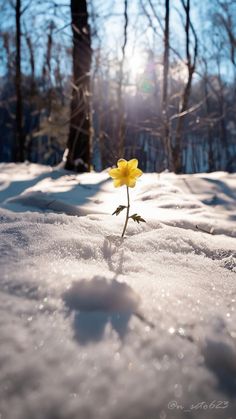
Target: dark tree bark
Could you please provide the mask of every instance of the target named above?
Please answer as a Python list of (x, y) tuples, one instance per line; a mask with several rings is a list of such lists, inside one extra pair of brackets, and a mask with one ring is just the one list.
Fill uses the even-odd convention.
[(12, 69), (13, 65), (12, 64), (10, 48), (9, 34), (8, 32), (4, 32), (2, 33), (3, 41), (3, 46), (6, 52), (7, 60), (7, 67), (8, 77), (11, 78), (12, 74)]
[(227, 131), (225, 118), (226, 114), (227, 105), (225, 101), (224, 86), (225, 88), (224, 83), (222, 79), (220, 68), (220, 56), (217, 65), (218, 71), (219, 93), (218, 97), (219, 101), (219, 113), (220, 117), (219, 132), (220, 139), (224, 153), (221, 153), (221, 158), (223, 166), (227, 171), (228, 162), (230, 161), (230, 154), (228, 140), (228, 135)]
[(30, 35), (28, 34), (26, 34), (26, 42), (29, 52), (30, 59), (31, 77), (31, 94), (34, 95), (36, 86), (35, 83), (35, 63), (34, 50)]
[[(208, 172), (213, 172), (215, 169), (214, 150), (213, 147), (213, 138), (211, 125), (212, 124), (208, 123), (207, 128), (208, 148)], [(205, 99), (206, 113), (208, 117), (209, 118), (210, 118), (211, 112), (211, 104), (209, 98), (208, 85), (207, 76), (207, 72), (204, 79)]]
[(162, 109), (164, 129), (164, 143), (169, 162), (170, 166), (171, 155), (170, 138), (169, 126), (168, 113), (168, 88), (169, 66), (169, 54), (170, 50), (169, 33), (170, 9), (169, 0), (165, 0), (165, 15), (164, 38), (164, 45), (163, 68), (163, 84), (162, 105)]
[[(172, 149), (172, 163), (175, 173), (181, 173), (183, 169), (182, 166), (182, 138), (183, 134), (184, 118), (186, 114), (191, 90), (193, 75), (195, 70), (198, 51), (198, 40), (193, 26), (190, 17), (190, 0), (181, 0), (183, 7), (185, 11), (185, 34), (186, 62), (188, 73), (188, 79), (182, 94), (180, 110), (179, 116), (176, 129), (175, 138), (175, 143)], [(193, 57), (190, 51), (190, 31), (192, 31), (194, 38), (194, 48)]]
[(91, 158), (91, 146), (92, 128), (90, 106), (90, 75), (91, 59), (92, 55), (90, 29), (88, 21), (88, 17), (87, 4), (86, 0), (71, 0), (71, 10), (73, 41), (73, 84), (71, 104), (71, 111), (69, 135), (67, 145), (68, 153), (65, 168), (69, 170), (74, 170), (78, 172), (85, 172), (90, 170)]
[(120, 63), (119, 74), (117, 94), (118, 118), (118, 153), (117, 157), (120, 158), (124, 156), (125, 140), (125, 122), (124, 109), (122, 89), (123, 85), (124, 73), (124, 69), (125, 53), (127, 42), (128, 17), (128, 0), (124, 0), (124, 38), (122, 48), (122, 57)]
[(22, 88), (22, 84), (21, 61), (21, 0), (16, 0), (15, 12), (16, 34), (16, 64), (15, 79), (16, 101), (16, 142), (14, 154), (14, 160), (21, 162), (25, 161), (24, 160), (25, 144), (25, 136), (23, 130), (23, 111)]
[(54, 90), (52, 83), (51, 74), (52, 65), (51, 67), (52, 59), (53, 38), (54, 23), (51, 21), (49, 25), (49, 31), (47, 37), (47, 42), (45, 58), (45, 78), (47, 95), (46, 99), (47, 105), (47, 116), (50, 120), (51, 116), (52, 110), (53, 90)]

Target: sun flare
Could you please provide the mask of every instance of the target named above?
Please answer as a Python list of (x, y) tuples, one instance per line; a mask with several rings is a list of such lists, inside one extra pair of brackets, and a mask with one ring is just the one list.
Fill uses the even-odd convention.
[(131, 80), (135, 80), (139, 74), (141, 74), (144, 70), (146, 57), (145, 56), (142, 52), (135, 52), (131, 51), (127, 53), (126, 59), (127, 65), (127, 69), (130, 75)]

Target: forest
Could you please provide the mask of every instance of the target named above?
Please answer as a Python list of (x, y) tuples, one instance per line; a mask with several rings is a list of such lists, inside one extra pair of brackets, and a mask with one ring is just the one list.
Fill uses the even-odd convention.
[(66, 169), (78, 172), (100, 171), (114, 164), (118, 158), (138, 158), (143, 171), (152, 172), (172, 171), (176, 173), (188, 173), (222, 171), (235, 172), (236, 165), (236, 2), (232, 0), (125, 0), (121, 1), (101, 0), (45, 0), (1, 0), (0, 5), (0, 162), (31, 162), (54, 166), (62, 162)]
[(0, 419), (236, 419), (236, 103), (236, 0), (0, 0)]

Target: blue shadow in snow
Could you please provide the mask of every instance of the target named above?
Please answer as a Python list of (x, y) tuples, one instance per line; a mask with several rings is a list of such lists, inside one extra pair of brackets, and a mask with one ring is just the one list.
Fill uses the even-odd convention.
[[(82, 215), (78, 209), (81, 206), (91, 201), (101, 188), (103, 184), (109, 181), (108, 177), (94, 184), (84, 183), (75, 180), (75, 174), (67, 171), (54, 170), (53, 172), (46, 172), (32, 179), (23, 181), (14, 181), (7, 187), (1, 190), (0, 191), (0, 203), (2, 202), (4, 207), (14, 212), (23, 212), (27, 211), (38, 212), (46, 212), (61, 213), (69, 215)], [(27, 193), (27, 189), (28, 189), (36, 185), (41, 181), (48, 178), (55, 180), (61, 177), (65, 177), (63, 185), (66, 189), (65, 191), (57, 190), (48, 192), (36, 191)], [(95, 204), (101, 203), (94, 199)], [(74, 181), (72, 185), (70, 184), (70, 180)], [(18, 196), (24, 192), (26, 194)]]
[(116, 331), (121, 340), (123, 339), (128, 329), (128, 324), (132, 315), (137, 313), (140, 301), (139, 296), (135, 293), (131, 287), (114, 279), (110, 281), (100, 277), (95, 277), (89, 281), (85, 280), (75, 281), (69, 289), (62, 296), (66, 307), (69, 313), (72, 312), (74, 316), (73, 320), (74, 334), (76, 340), (82, 344), (86, 344), (91, 341), (100, 341), (104, 335), (105, 329), (108, 324)]

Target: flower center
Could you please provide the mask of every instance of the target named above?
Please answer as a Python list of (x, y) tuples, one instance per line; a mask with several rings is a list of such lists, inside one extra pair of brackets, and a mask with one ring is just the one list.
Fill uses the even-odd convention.
[(129, 176), (129, 168), (127, 167), (126, 166), (123, 170), (122, 176), (123, 175), (125, 177)]

